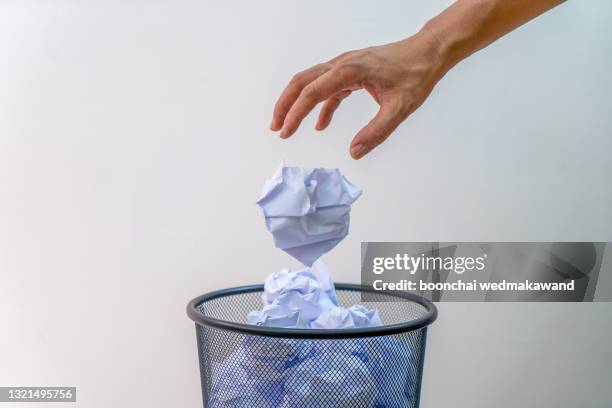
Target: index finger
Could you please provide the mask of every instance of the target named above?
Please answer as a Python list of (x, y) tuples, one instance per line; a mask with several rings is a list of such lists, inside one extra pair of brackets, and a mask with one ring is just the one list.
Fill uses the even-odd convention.
[(351, 77), (347, 75), (346, 70), (334, 69), (326, 72), (308, 85), (304, 87), (286, 115), (281, 132), (281, 138), (287, 138), (291, 136), (299, 126), (301, 122), (319, 102), (323, 101), (340, 91), (351, 88), (350, 81)]
[(276, 131), (280, 130), (282, 128), (286, 115), (300, 94), (304, 87), (323, 74), (329, 69), (327, 64), (318, 64), (304, 71), (300, 72), (293, 77), (281, 94), (275, 105), (272, 121), (270, 125), (271, 130)]

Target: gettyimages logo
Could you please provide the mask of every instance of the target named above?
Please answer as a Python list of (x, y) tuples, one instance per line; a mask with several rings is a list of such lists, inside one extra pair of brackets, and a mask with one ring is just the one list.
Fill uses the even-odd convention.
[[(612, 251), (605, 251), (611, 246), (604, 242), (459, 242), (454, 243), (432, 242), (362, 242), (361, 283), (376, 292), (411, 292), (434, 301), (495, 301), (560, 302), (612, 301), (612, 285), (597, 285), (599, 276), (612, 271)], [(377, 301), (377, 297), (367, 298), (369, 291), (362, 293), (362, 301)]]
[(444, 257), (421, 254), (420, 256), (411, 256), (405, 253), (403, 254), (397, 254), (393, 257), (374, 257), (372, 263), (372, 272), (377, 275), (383, 274), (387, 271), (403, 271), (408, 272), (411, 276), (420, 271), (424, 271), (441, 270), (449, 272), (451, 271), (460, 275), (468, 271), (482, 271), (486, 268), (485, 261), (488, 255), (483, 253), (483, 256), (473, 257), (459, 256), (455, 257), (449, 256)]

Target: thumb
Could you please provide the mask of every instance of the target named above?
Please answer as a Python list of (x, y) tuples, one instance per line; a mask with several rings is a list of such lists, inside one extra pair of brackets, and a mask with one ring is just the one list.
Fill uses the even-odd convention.
[(355, 159), (359, 159), (364, 156), (376, 147), (385, 141), (389, 136), (399, 125), (406, 118), (402, 113), (401, 106), (396, 103), (388, 103), (382, 105), (376, 115), (366, 126), (361, 129), (353, 139), (350, 146), (350, 154)]

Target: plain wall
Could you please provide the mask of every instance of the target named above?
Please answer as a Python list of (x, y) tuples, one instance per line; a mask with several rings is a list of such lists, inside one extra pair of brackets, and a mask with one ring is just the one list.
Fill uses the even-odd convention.
[[(338, 167), (365, 192), (353, 208), (350, 236), (325, 258), (337, 281), (358, 281), (360, 241), (498, 241), (571, 240), (612, 241), (612, 105), (609, 97), (612, 86), (612, 3), (604, 0), (568, 2), (461, 63), (442, 80), (425, 104), (381, 147), (358, 163), (347, 155), (351, 138), (378, 109), (364, 92), (345, 101), (327, 132), (313, 132), (313, 114), (292, 139), (282, 141), (267, 129), (276, 97), (295, 72), (349, 50), (397, 40), (416, 32), (427, 19), (442, 10), (450, 1), (223, 1), (18, 1), (0, 1), (0, 385), (76, 385), (80, 407), (201, 407), (194, 329), (183, 310), (189, 299), (210, 290), (262, 281), (267, 274), (297, 263), (274, 247), (254, 201), (282, 158), (294, 165)], [(612, 304), (444, 304), (439, 305), (440, 317), (430, 331), (422, 399), (422, 407), (610, 407), (612, 368)]]

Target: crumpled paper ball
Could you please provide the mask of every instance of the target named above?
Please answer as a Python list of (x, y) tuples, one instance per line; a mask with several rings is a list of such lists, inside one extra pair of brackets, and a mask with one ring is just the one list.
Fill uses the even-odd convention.
[[(242, 348), (240, 348), (224, 361), (214, 365), (212, 373), (212, 382), (209, 406), (213, 408), (250, 408), (254, 407), (271, 408), (278, 408), (284, 394), (283, 387), (282, 375), (275, 375), (268, 379), (262, 376), (262, 370), (253, 372), (250, 367), (252, 359)], [(255, 374), (259, 372), (259, 377)]]
[(272, 303), (264, 306), (262, 310), (256, 311), (251, 311), (247, 316), (247, 322), (252, 325), (257, 325), (271, 327), (298, 329), (309, 328), (302, 318), (301, 311), (279, 303)]
[(334, 286), (329, 272), (322, 262), (317, 262), (315, 266), (293, 272), (287, 269), (270, 275), (266, 280), (262, 297), (264, 305), (262, 310), (250, 312), (247, 317), (247, 323), (272, 327), (297, 328), (310, 328), (310, 324), (321, 315), (337, 306), (338, 302)]
[(310, 268), (306, 268), (293, 272), (288, 269), (284, 269), (277, 273), (273, 273), (266, 278), (262, 298), (265, 304), (272, 303), (290, 292), (296, 292), (303, 295), (311, 294), (318, 291), (322, 291), (334, 305), (338, 303), (334, 285), (329, 271), (323, 263), (319, 261)]
[(240, 408), (255, 407), (270, 408), (274, 407), (293, 408), (345, 407), (366, 406), (376, 408), (410, 408), (418, 385), (417, 360), (413, 345), (409, 341), (386, 336), (363, 339), (336, 339), (330, 342), (313, 340), (271, 338), (260, 336), (247, 336), (240, 344), (236, 351), (220, 363), (215, 364), (212, 374), (212, 385), (210, 403), (211, 408), (236, 407)]
[(291, 339), (273, 338), (262, 336), (248, 336), (242, 343), (240, 351), (243, 352), (243, 359), (241, 362), (241, 366), (248, 370), (254, 377), (266, 381), (274, 381), (280, 378), (284, 375), (285, 370), (300, 363), (313, 354), (313, 349), (312, 344), (306, 341), (299, 339)]
[(349, 354), (339, 353), (327, 353), (321, 352), (306, 360), (302, 363), (288, 370), (284, 387), (285, 393), (281, 408), (333, 408), (372, 407), (376, 396), (376, 390), (373, 378), (365, 364), (358, 358)]
[(225, 360), (214, 365), (212, 373), (212, 381), (210, 406), (214, 408), (224, 408), (228, 407), (249, 408), (255, 407), (270, 408), (277, 408), (281, 404), (284, 393), (284, 381), (287, 370), (300, 364), (314, 354), (314, 348), (311, 342), (299, 339), (289, 339), (273, 338), (262, 336), (247, 336), (241, 342), (233, 353)]
[(377, 309), (368, 309), (361, 305), (355, 305), (349, 308), (335, 307), (330, 309), (318, 316), (309, 326), (313, 329), (337, 329), (360, 328), (376, 327), (382, 325)]
[(266, 181), (261, 196), (257, 202), (263, 212), (268, 230), (272, 233), (275, 246), (285, 251), (305, 265), (310, 266), (322, 255), (332, 249), (348, 234), (350, 219), (350, 207), (363, 191), (352, 184), (336, 169), (288, 167), (282, 162), (270, 180)]
[(382, 325), (377, 309), (372, 310), (360, 305), (355, 305), (349, 308), (340, 307), (338, 301), (331, 275), (326, 267), (321, 261), (317, 261), (313, 267), (293, 272), (288, 269), (269, 275), (265, 282), (262, 297), (264, 305), (263, 309), (250, 312), (247, 317), (247, 323), (255, 325), (273, 327), (305, 329), (341, 329), (374, 327)]

